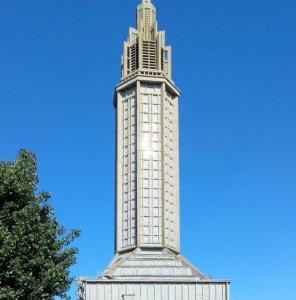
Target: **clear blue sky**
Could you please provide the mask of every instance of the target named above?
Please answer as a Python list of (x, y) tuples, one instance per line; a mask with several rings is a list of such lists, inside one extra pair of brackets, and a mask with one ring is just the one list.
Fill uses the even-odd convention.
[[(160, 28), (167, 30), (167, 42), (173, 46), (173, 79), (183, 92), (180, 101), (181, 231), (182, 253), (204, 272), (218, 278), (232, 279), (232, 300), (295, 300), (296, 266), (296, 89), (296, 0), (200, 1), (153, 0), (157, 7)], [(135, 10), (139, 0), (72, 0), (2, 0), (0, 4), (0, 159), (14, 159), (20, 147), (30, 148), (39, 158), (40, 188), (50, 191), (58, 220), (68, 228), (80, 228), (83, 234), (76, 244), (80, 250), (77, 265), (71, 270), (74, 276), (83, 275), (94, 276), (108, 264), (113, 254), (114, 192), (114, 112), (112, 101), (114, 85), (119, 82), (122, 42), (127, 36), (129, 26), (135, 24)], [(70, 294), (76, 299), (73, 286)]]

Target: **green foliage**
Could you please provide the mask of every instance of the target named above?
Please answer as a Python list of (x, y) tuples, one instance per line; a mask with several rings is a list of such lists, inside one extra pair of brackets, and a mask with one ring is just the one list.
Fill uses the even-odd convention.
[(32, 153), (26, 150), (21, 150), (16, 160), (12, 163), (4, 161), (0, 165), (0, 299), (10, 300), (24, 299), (28, 300), (53, 299), (56, 295), (64, 299), (68, 299), (66, 293), (74, 279), (70, 277), (69, 269), (75, 262), (77, 249), (67, 247), (79, 235), (79, 231), (75, 230), (67, 232), (65, 228), (59, 225), (52, 208), (47, 201), (50, 196), (47, 192), (36, 194), (36, 188), (38, 181), (36, 158)]

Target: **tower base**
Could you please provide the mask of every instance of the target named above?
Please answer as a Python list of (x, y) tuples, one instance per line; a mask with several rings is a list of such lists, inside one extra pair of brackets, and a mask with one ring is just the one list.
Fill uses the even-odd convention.
[(192, 265), (183, 257), (174, 253), (168, 249), (142, 249), (138, 248), (130, 252), (123, 254), (116, 254), (105, 272), (95, 280), (91, 280), (84, 278), (80, 278), (77, 282), (79, 287), (78, 294), (81, 300), (229, 300), (229, 286), (230, 282), (226, 280), (214, 280), (209, 277), (204, 275)]

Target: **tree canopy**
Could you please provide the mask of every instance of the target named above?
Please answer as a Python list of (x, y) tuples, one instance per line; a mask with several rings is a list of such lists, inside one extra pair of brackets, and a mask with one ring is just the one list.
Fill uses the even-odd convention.
[(70, 267), (75, 263), (78, 250), (68, 245), (80, 234), (78, 230), (67, 231), (64, 227), (60, 225), (54, 214), (54, 208), (47, 202), (51, 195), (47, 192), (36, 193), (38, 180), (36, 158), (34, 154), (26, 150), (20, 150), (18, 156), (14, 162), (4, 161), (0, 163), (0, 299), (10, 300), (24, 299), (28, 300), (53, 299), (57, 296), (68, 300), (67, 292), (73, 280), (70, 275)]

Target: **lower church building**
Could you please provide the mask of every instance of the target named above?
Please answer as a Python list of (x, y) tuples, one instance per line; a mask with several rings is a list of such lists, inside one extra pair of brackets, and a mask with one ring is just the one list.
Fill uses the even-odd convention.
[(178, 109), (180, 91), (171, 79), (171, 47), (165, 44), (165, 31), (157, 31), (156, 10), (150, 0), (142, 0), (137, 9), (137, 27), (129, 29), (129, 37), (124, 43), (121, 67), (121, 82), (116, 86), (114, 100), (116, 115), (116, 171), (115, 256), (105, 271), (97, 279), (78, 278), (78, 295), (80, 300), (230, 300), (229, 280), (217, 280), (203, 274), (180, 254), (179, 207), (179, 126)]

